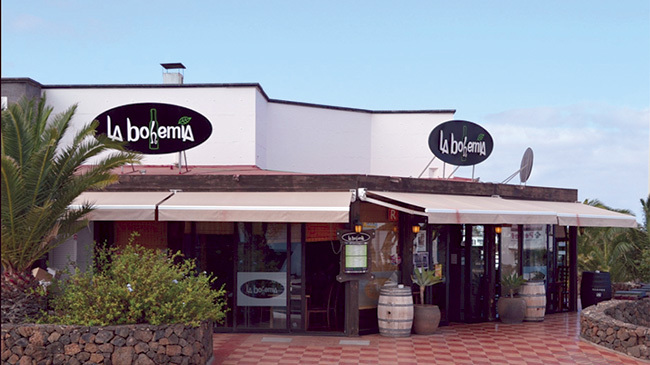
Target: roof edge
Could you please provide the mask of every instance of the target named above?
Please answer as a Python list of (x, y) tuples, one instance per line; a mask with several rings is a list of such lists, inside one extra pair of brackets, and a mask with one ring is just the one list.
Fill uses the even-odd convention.
[(26, 77), (2, 77), (1, 80), (2, 83), (27, 83), (37, 87), (42, 88), (44, 87), (44, 85), (30, 78)]
[(207, 83), (185, 84), (55, 84), (47, 85), (41, 84), (30, 78), (8, 78), (2, 77), (1, 82), (25, 82), (34, 84), (44, 90), (51, 89), (125, 89), (148, 88), (154, 89), (161, 88), (253, 88), (257, 89), (267, 102), (272, 103), (326, 109), (377, 114), (455, 114), (457, 109), (436, 109), (414, 110), (376, 110), (360, 108), (338, 106), (322, 104), (275, 99), (271, 99), (259, 83)]

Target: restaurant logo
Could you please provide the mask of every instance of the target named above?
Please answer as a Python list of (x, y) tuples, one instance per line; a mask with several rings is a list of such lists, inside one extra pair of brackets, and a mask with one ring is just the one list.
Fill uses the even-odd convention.
[(353, 242), (351, 243), (357, 242), (361, 243), (362, 242), (367, 242), (371, 240), (371, 235), (367, 233), (363, 232), (355, 233), (357, 232), (349, 232), (341, 234), (340, 240), (344, 241), (345, 242)]
[(263, 279), (258, 279), (245, 282), (241, 285), (240, 290), (243, 294), (251, 298), (266, 299), (277, 297), (281, 295), (284, 291), (284, 285), (281, 283), (273, 280)]
[(443, 161), (454, 165), (461, 166), (475, 165), (487, 159), (491, 153), (493, 148), (493, 141), (491, 135), (482, 127), (472, 122), (461, 120), (451, 120), (443, 123), (439, 125), (430, 133), (428, 143), (430, 148), (434, 155)]
[(209, 138), (212, 132), (212, 126), (208, 119), (199, 113), (191, 109), (175, 105), (159, 103), (140, 103), (120, 106), (103, 112), (95, 118), (99, 123), (97, 134), (106, 134), (111, 140), (126, 142), (127, 149), (145, 154), (162, 154), (183, 151), (198, 146)]

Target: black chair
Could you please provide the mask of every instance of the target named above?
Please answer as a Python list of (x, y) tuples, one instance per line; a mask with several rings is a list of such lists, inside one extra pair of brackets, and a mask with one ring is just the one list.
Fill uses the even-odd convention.
[(333, 308), (336, 313), (336, 300), (338, 300), (338, 292), (336, 282), (330, 284), (327, 290), (327, 295), (324, 301), (313, 303), (313, 296), (311, 295), (307, 296), (306, 301), (305, 326), (305, 330), (309, 330), (312, 315), (321, 315), (325, 322), (323, 327), (328, 329), (331, 328), (331, 314)]

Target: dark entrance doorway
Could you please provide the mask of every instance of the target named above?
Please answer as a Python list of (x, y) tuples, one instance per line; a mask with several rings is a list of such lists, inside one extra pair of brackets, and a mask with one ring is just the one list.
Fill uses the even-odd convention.
[(478, 322), (490, 320), (493, 315), (495, 284), (495, 244), (493, 227), (480, 225), (449, 225), (441, 234), (441, 239), (447, 239), (448, 254), (447, 261), (449, 266), (447, 271), (448, 303), (448, 321), (453, 322)]
[(339, 332), (343, 331), (344, 313), (344, 285), (336, 280), (336, 276), (339, 272), (340, 243), (336, 241), (322, 241), (318, 242), (306, 242), (305, 247), (305, 330), (310, 331)]

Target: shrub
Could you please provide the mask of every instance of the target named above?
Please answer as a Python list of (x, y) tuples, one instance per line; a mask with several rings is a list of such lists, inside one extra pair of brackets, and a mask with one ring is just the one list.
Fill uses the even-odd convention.
[(148, 323), (153, 325), (179, 323), (191, 326), (198, 326), (203, 320), (223, 321), (226, 311), (223, 286), (218, 291), (211, 288), (216, 278), (204, 272), (197, 274), (194, 260), (182, 259), (180, 252), (169, 254), (163, 251), (145, 248), (131, 243), (119, 252), (116, 248), (97, 249), (92, 269), (84, 273), (77, 268), (67, 279), (55, 281), (50, 289), (51, 296), (50, 303), (51, 310), (41, 322), (67, 324), (104, 326), (108, 325)]

